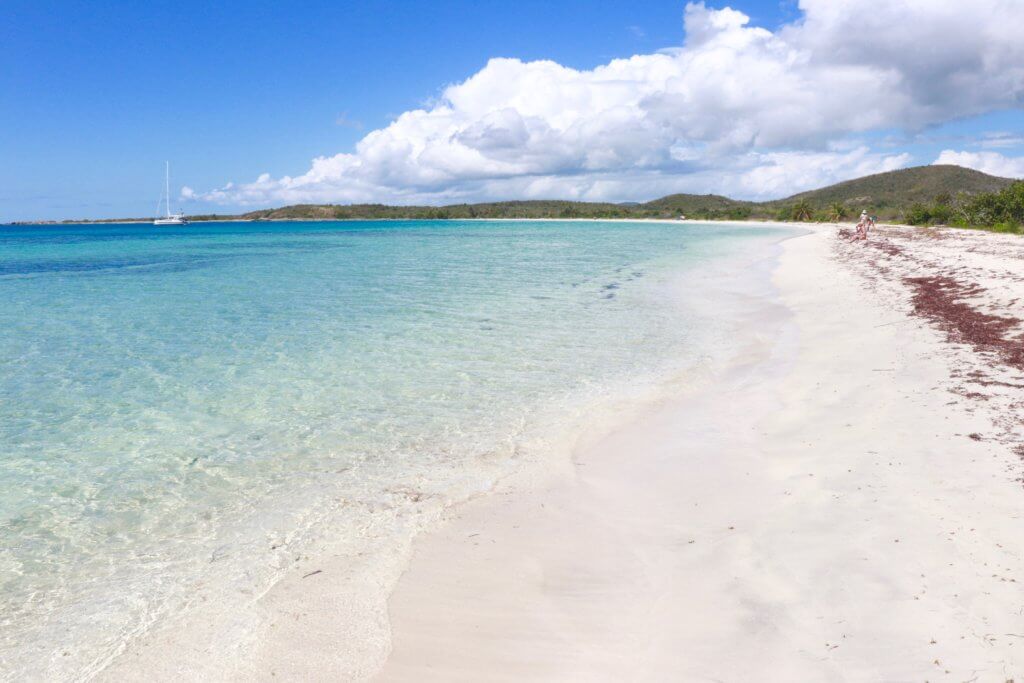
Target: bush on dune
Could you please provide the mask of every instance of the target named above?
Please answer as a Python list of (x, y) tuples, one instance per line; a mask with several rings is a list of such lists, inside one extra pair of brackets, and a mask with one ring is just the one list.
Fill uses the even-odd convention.
[[(1020, 227), (1024, 222), (1024, 182), (1017, 182), (998, 192), (981, 194), (970, 198), (961, 203), (959, 211), (964, 222), (970, 225), (994, 228), (1001, 225), (1003, 232), (1019, 232)], [(1016, 225), (1016, 229), (1011, 228)]]
[(915, 203), (908, 208), (904, 213), (903, 218), (904, 222), (910, 225), (927, 225), (931, 224), (931, 214), (930, 207), (921, 203)]
[(1017, 182), (997, 192), (968, 195), (962, 194), (954, 201), (948, 193), (940, 194), (932, 204), (915, 203), (903, 212), (903, 221), (911, 225), (951, 225), (964, 228), (974, 228), (1009, 233), (1024, 234), (1024, 182)]

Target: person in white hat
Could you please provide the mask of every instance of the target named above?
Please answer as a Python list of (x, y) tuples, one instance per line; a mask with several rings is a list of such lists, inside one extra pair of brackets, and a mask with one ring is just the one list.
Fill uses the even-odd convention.
[(854, 239), (866, 240), (867, 238), (868, 228), (871, 221), (870, 217), (868, 215), (866, 210), (862, 210), (859, 221), (856, 226), (856, 231)]

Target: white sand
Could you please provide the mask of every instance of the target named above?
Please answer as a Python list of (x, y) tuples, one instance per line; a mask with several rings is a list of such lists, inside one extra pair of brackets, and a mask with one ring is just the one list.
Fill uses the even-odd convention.
[[(586, 442), (539, 480), (518, 480), (451, 510), (437, 530), (419, 537), (406, 570), (403, 549), (388, 546), (402, 531), (381, 531), (380, 555), (394, 561), (361, 562), (342, 548), (325, 547), (317, 557), (296, 558), (296, 569), (234, 614), (209, 614), (200, 606), (133, 643), (99, 676), (106, 680), (359, 680), (374, 676), (386, 681), (616, 680), (747, 681), (1024, 681), (1024, 595), (1018, 574), (1024, 549), (1024, 496), (1015, 449), (1024, 437), (1024, 377), (965, 345), (951, 345), (933, 324), (908, 315), (911, 303), (903, 276), (941, 273), (969, 279), (989, 288), (971, 299), (979, 309), (1024, 317), (1024, 239), (958, 231), (936, 232), (947, 239), (905, 241), (921, 232), (889, 228), (869, 247), (836, 241), (833, 226), (785, 243), (774, 278), (777, 287), (722, 315), (741, 315), (747, 333), (738, 362), (712, 385), (662, 402), (604, 436), (609, 424), (599, 418)], [(903, 241), (903, 256), (877, 249), (890, 240)]]
[[(965, 346), (951, 346), (934, 326), (906, 315), (910, 298), (899, 282), (904, 272), (920, 272), (922, 263), (844, 244), (837, 251), (832, 227), (787, 242), (775, 278), (782, 311), (766, 295), (758, 345), (710, 391), (678, 399), (574, 454), (575, 468), (542, 488), (530, 491), (508, 488), (458, 508), (447, 525), (417, 541), (412, 562), (389, 600), (394, 650), (378, 677), (384, 681), (617, 680), (694, 680), (1003, 681), (1024, 678), (1024, 495), (1005, 410), (1021, 410), (1021, 374), (1000, 370), (1009, 387), (985, 386), (991, 401), (971, 399), (950, 376), (952, 366), (991, 362)], [(998, 286), (989, 303), (1024, 300), (1020, 272), (1021, 242), (1005, 242), (1009, 257), (992, 248), (983, 268)], [(965, 269), (974, 252), (958, 243), (945, 250), (936, 241), (931, 265)], [(999, 244), (1006, 238), (962, 232), (969, 246)]]

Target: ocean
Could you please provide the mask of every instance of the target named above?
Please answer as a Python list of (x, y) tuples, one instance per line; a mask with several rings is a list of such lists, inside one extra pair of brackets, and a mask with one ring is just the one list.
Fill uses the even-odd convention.
[(406, 540), (447, 505), (487, 490), (500, 479), (542, 462), (593, 405), (638, 391), (713, 354), (733, 333), (710, 304), (716, 293), (702, 287), (701, 268), (760, 252), (793, 232), (784, 228), (644, 222), (370, 221), (364, 222), (206, 223), (174, 228), (146, 225), (0, 226), (0, 669), (5, 679), (88, 678), (161, 621), (213, 602), (228, 612), (253, 601), (300, 558), (328, 538), (353, 557), (371, 555), (391, 538)]

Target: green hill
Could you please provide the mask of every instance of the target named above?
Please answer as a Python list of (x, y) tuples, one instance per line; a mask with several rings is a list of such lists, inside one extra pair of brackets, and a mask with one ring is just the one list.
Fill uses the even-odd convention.
[(434, 206), (392, 206), (380, 204), (331, 205), (295, 205), (246, 213), (237, 218), (252, 220), (380, 219), (456, 219), (479, 218), (654, 218), (686, 216), (723, 219), (748, 217), (758, 205), (752, 202), (733, 200), (719, 195), (698, 195), (676, 194), (646, 203), (616, 203), (580, 202), (561, 200), (532, 200)]
[(628, 217), (635, 214), (636, 206), (607, 203), (590, 203), (555, 200), (536, 200), (532, 201), (515, 201), (439, 206), (392, 206), (380, 204), (333, 205), (297, 205), (251, 212), (241, 216), (241, 218), (256, 220), (307, 219), (449, 219), (472, 218), (543, 218), (600, 217), (605, 218)]
[(961, 194), (970, 195), (999, 191), (1013, 183), (1012, 179), (1002, 178), (954, 165), (935, 165), (909, 168), (871, 175), (822, 188), (797, 194), (785, 199), (765, 203), (761, 206), (776, 208), (806, 200), (814, 209), (824, 209), (837, 202), (842, 203), (852, 210), (864, 208), (881, 215), (896, 217), (915, 203), (930, 203), (943, 195), (954, 198)]
[(377, 204), (349, 205), (297, 205), (251, 212), (240, 217), (253, 220), (318, 219), (550, 218), (675, 218), (681, 215), (694, 218), (716, 219), (775, 218), (788, 207), (805, 202), (816, 212), (825, 211), (836, 202), (844, 204), (851, 214), (864, 208), (887, 219), (899, 219), (914, 204), (931, 203), (944, 196), (950, 199), (999, 191), (1015, 181), (952, 165), (916, 167), (876, 174), (797, 194), (787, 198), (762, 202), (736, 200), (720, 195), (674, 194), (647, 202), (618, 204), (548, 200), (499, 202), (440, 206), (392, 206)]
[(751, 201), (736, 200), (720, 195), (712, 195), (674, 194), (639, 205), (638, 208), (660, 214), (675, 216), (682, 215), (697, 217), (720, 218), (741, 218), (748, 217), (759, 205)]

